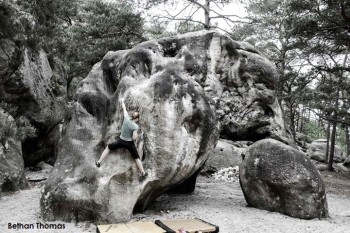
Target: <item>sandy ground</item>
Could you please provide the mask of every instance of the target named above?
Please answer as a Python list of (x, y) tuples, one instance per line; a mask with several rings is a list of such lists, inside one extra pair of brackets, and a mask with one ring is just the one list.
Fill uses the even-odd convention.
[[(189, 195), (171, 194), (166, 194), (162, 196), (146, 211), (142, 213), (135, 213), (132, 221), (141, 220), (141, 221), (163, 219), (200, 218), (219, 226), (221, 233), (258, 232), (278, 233), (309, 232), (341, 233), (350, 232), (350, 176), (327, 172), (321, 172), (327, 187), (327, 195), (330, 218), (326, 219), (302, 220), (286, 216), (279, 214), (253, 208), (248, 208), (237, 180), (233, 182), (220, 181), (200, 175), (195, 192)], [(92, 223), (87, 222), (79, 223), (45, 222), (51, 224), (65, 224), (65, 230), (19, 230), (8, 229), (8, 223), (32, 223), (43, 222), (40, 217), (40, 210), (39, 206), (40, 190), (42, 183), (34, 183), (30, 189), (20, 191), (3, 196), (0, 200), (0, 232), (63, 232), (65, 233), (96, 232), (96, 226)]]

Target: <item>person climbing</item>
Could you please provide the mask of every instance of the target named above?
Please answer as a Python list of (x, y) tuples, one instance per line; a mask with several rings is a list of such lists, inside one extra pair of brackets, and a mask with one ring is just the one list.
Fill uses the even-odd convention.
[(111, 151), (116, 150), (120, 148), (124, 148), (128, 150), (131, 154), (134, 159), (139, 171), (140, 178), (143, 180), (147, 177), (148, 173), (144, 171), (144, 169), (137, 150), (134, 142), (138, 137), (137, 131), (140, 127), (136, 124), (139, 120), (139, 113), (135, 111), (132, 115), (131, 120), (126, 108), (123, 97), (120, 101), (123, 109), (124, 118), (121, 130), (120, 138), (116, 141), (112, 143), (107, 145), (107, 146), (102, 153), (99, 160), (96, 163), (96, 167), (100, 167), (101, 163), (107, 156)]

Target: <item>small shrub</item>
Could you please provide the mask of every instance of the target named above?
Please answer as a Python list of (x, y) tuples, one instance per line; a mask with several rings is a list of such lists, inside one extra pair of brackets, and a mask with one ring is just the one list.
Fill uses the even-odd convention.
[(5, 145), (6, 140), (10, 138), (14, 138), (23, 141), (28, 138), (37, 136), (36, 135), (36, 131), (35, 127), (30, 124), (29, 120), (22, 116), (19, 117), (14, 119), (12, 116), (15, 116), (18, 108), (10, 104), (2, 102), (0, 102), (0, 142)]

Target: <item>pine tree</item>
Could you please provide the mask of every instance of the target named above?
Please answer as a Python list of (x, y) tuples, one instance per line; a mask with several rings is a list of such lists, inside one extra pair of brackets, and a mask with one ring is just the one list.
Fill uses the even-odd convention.
[(244, 40), (249, 42), (262, 51), (275, 63), (278, 68), (280, 75), (277, 91), (277, 96), (280, 104), (283, 108), (283, 111), (292, 132), (294, 139), (296, 136), (298, 121), (303, 120), (299, 115), (299, 104), (308, 97), (303, 96), (308, 93), (307, 90), (308, 84), (314, 79), (314, 75), (307, 75), (302, 71), (307, 62), (302, 61), (302, 54), (303, 44), (294, 39), (294, 35), (291, 29), (292, 26), (290, 18), (290, 13), (286, 6), (287, 2), (283, 0), (270, 1), (262, 0), (250, 0), (248, 1), (240, 1), (246, 5), (248, 15), (247, 17), (250, 24), (241, 24), (236, 26), (233, 30), (233, 38), (237, 40)]

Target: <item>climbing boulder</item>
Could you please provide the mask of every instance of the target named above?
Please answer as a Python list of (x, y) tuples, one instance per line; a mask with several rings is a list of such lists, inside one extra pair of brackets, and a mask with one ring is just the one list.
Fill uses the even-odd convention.
[[(315, 140), (310, 144), (308, 149), (306, 153), (307, 153), (307, 156), (314, 160), (321, 162), (327, 163), (326, 160), (326, 156), (327, 140), (325, 139), (317, 139), (319, 140)], [(336, 145), (335, 144), (335, 148), (333, 161), (336, 162), (341, 162), (345, 160), (345, 154), (342, 150), (340, 146)]]
[(17, 128), (13, 118), (2, 109), (0, 107), (0, 197), (2, 192), (13, 191), (23, 188), (27, 187), (27, 183), (24, 174), (24, 164), (21, 151), (21, 146), (20, 141), (16, 139), (15, 134)]
[(315, 166), (305, 154), (293, 148), (273, 139), (264, 139), (253, 144), (246, 152), (245, 158), (240, 167), (240, 181), (243, 192), (248, 205), (254, 207), (280, 213), (294, 217), (303, 219), (322, 218), (328, 216), (328, 210), (325, 190), (325, 186), (318, 171)]
[[(255, 140), (268, 136), (284, 140), (285, 134), (281, 111), (274, 93), (277, 76), (276, 68), (262, 55), (255, 49), (247, 44), (236, 42), (227, 37), (215, 32), (202, 31), (179, 36), (144, 42), (131, 49), (107, 53), (101, 62), (96, 64), (88, 76), (78, 85), (74, 101), (63, 127), (63, 136), (55, 166), (42, 191), (41, 202), (41, 210), (45, 220), (91, 220), (103, 222), (115, 222), (129, 220), (134, 209), (144, 209), (161, 194), (167, 190), (176, 190), (193, 191), (197, 175), (218, 140), (220, 131), (225, 137), (237, 138), (241, 137)], [(103, 162), (100, 168), (96, 168), (94, 164), (107, 144), (116, 140), (123, 120), (122, 110), (119, 100), (122, 96), (125, 100), (126, 105), (130, 113), (136, 110), (140, 112), (139, 125), (144, 133), (138, 145), (144, 166), (150, 175), (142, 183), (138, 179), (138, 171), (133, 160), (128, 152), (124, 150), (115, 151)]]

